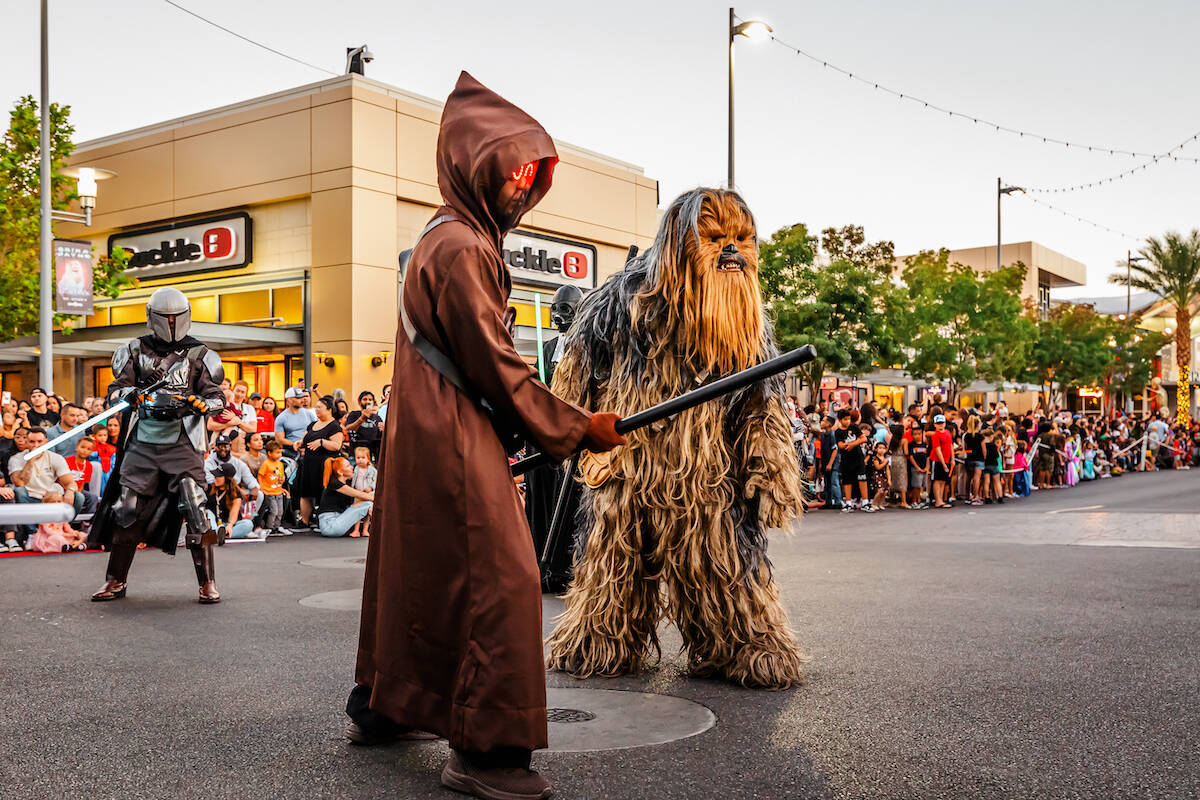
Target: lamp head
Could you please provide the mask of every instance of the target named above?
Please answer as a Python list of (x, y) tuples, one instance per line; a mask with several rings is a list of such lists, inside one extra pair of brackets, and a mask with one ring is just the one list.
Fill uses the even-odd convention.
[(763, 41), (769, 39), (773, 32), (773, 28), (765, 22), (757, 20), (748, 20), (740, 23), (733, 28), (731, 32), (731, 39), (736, 36), (741, 35), (753, 41)]

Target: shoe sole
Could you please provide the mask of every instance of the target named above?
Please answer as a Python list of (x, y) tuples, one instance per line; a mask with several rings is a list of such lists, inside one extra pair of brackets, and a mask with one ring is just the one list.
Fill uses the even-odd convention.
[(446, 787), (459, 792), (472, 795), (483, 800), (543, 800), (551, 796), (554, 788), (548, 787), (542, 792), (535, 794), (506, 792), (483, 784), (470, 776), (451, 770), (448, 763), (442, 772), (441, 782)]
[(440, 737), (433, 733), (422, 731), (409, 731), (389, 737), (371, 737), (364, 733), (361, 729), (354, 725), (348, 725), (344, 734), (351, 744), (358, 746), (369, 747), (385, 746), (396, 743), (432, 741), (438, 740)]

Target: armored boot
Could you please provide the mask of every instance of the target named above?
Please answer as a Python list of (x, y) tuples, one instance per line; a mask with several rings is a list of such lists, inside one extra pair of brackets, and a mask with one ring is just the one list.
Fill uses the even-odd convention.
[(204, 509), (204, 493), (192, 478), (185, 476), (179, 482), (179, 507), (186, 521), (185, 543), (192, 555), (199, 586), (199, 603), (212, 604), (220, 602), (220, 595), (215, 583), (215, 569), (213, 553), (213, 546), (223, 544), (225, 532), (223, 524), (214, 530)]
[(93, 602), (104, 602), (124, 598), (126, 594), (127, 586), (126, 580), (136, 551), (137, 543), (113, 544), (111, 551), (106, 572), (106, 583), (90, 597)]
[(220, 594), (215, 583), (215, 569), (213, 547), (211, 544), (189, 547), (195, 568), (199, 587), (199, 603), (204, 604), (212, 604), (219, 603), (221, 598)]

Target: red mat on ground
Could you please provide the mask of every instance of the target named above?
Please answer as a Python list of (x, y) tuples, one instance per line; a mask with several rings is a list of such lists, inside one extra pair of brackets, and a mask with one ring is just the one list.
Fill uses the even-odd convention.
[(87, 553), (99, 553), (104, 551), (97, 549), (90, 549), (83, 551), (69, 551), (65, 553), (42, 553), (31, 551), (9, 552), (0, 552), (0, 558), (30, 556), (57, 556), (78, 554)]

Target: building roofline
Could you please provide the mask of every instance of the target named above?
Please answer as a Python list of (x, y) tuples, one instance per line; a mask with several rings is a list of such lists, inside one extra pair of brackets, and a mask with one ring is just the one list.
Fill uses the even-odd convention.
[[(73, 158), (84, 152), (215, 119), (293, 98), (313, 95), (347, 86), (358, 85), (440, 113), (444, 103), (371, 78), (356, 74), (345, 74), (179, 117), (79, 142), (74, 149)], [(618, 168), (645, 175), (643, 167), (579, 146), (554, 139), (556, 146), (573, 153)]]

